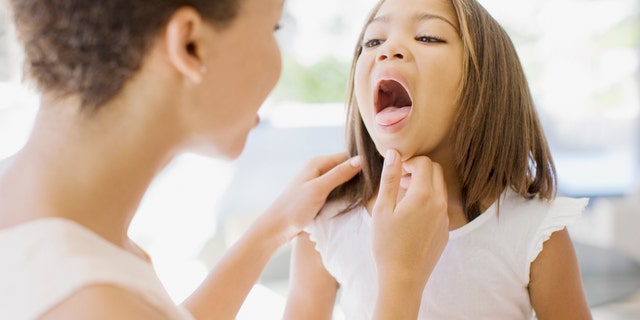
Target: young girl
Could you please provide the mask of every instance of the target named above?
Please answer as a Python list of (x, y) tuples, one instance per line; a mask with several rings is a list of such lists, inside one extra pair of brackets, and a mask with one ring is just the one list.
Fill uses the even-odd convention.
[[(74, 0), (10, 0), (16, 28), (25, 51), (25, 73), (41, 94), (41, 106), (28, 143), (0, 168), (0, 319), (173, 319), (233, 319), (270, 257), (314, 219), (332, 189), (353, 177), (361, 169), (358, 158), (348, 159), (344, 153), (312, 160), (289, 187), (243, 235), (181, 307), (176, 305), (169, 297), (155, 273), (149, 256), (128, 237), (128, 227), (148, 186), (172, 159), (183, 152), (198, 152), (229, 160), (240, 155), (250, 130), (258, 123), (257, 111), (277, 81), (281, 67), (280, 54), (274, 34), (283, 9), (283, 0), (120, 0), (98, 1)], [(380, 212), (386, 227), (375, 233), (380, 245), (373, 247), (379, 262), (380, 293), (377, 313), (380, 318), (418, 309), (419, 304), (412, 301), (422, 293), (395, 275), (411, 273), (424, 285), (446, 242), (447, 215), (439, 206), (427, 211), (408, 205)], [(403, 225), (426, 224), (429, 220), (440, 221), (427, 231), (397, 240)], [(381, 180), (398, 184), (399, 165), (381, 175)], [(419, 246), (423, 254), (407, 258), (395, 253)], [(431, 178), (424, 165), (410, 169), (424, 180)], [(412, 269), (414, 263), (422, 263), (430, 272)], [(402, 203), (417, 203), (406, 199), (421, 199), (408, 195)], [(411, 187), (418, 196), (421, 188)]]
[[(578, 218), (587, 203), (586, 199), (555, 198), (555, 170), (517, 54), (505, 31), (475, 0), (383, 0), (374, 9), (360, 37), (351, 73), (348, 109), (347, 136), (349, 152), (364, 158), (363, 173), (336, 189), (308, 232), (298, 237), (293, 254), (290, 292), (285, 317), (289, 319), (330, 319), (337, 293), (340, 288), (340, 303), (347, 319), (370, 319), (375, 295), (376, 271), (371, 252), (371, 213), (383, 184), (378, 177), (389, 149), (398, 150), (403, 162), (424, 155), (442, 166), (448, 196), (449, 242), (423, 290), (419, 319), (531, 319), (535, 313), (539, 319), (586, 319), (591, 317), (584, 296), (575, 253), (565, 226)], [(417, 183), (416, 177), (406, 172), (402, 181), (403, 188)]]

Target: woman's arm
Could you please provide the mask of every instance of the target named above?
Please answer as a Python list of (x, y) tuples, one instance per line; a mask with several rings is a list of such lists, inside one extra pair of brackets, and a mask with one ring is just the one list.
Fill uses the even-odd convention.
[(234, 319), (244, 301), (258, 279), (262, 271), (273, 255), (282, 244), (278, 239), (280, 234), (275, 229), (271, 230), (263, 222), (270, 223), (259, 218), (228, 251), (209, 274), (200, 286), (183, 304), (197, 320), (210, 319)]
[(310, 224), (325, 202), (331, 190), (350, 179), (360, 171), (359, 159), (348, 159), (344, 153), (313, 159), (266, 212), (257, 219), (243, 236), (228, 251), (197, 290), (184, 302), (184, 306), (198, 319), (234, 319), (241, 306), (266, 265), (272, 256), (279, 248), (301, 232), (303, 228)]
[(531, 265), (529, 290), (532, 304), (538, 319), (542, 320), (555, 319), (591, 319), (590, 311), (585, 298), (578, 263), (573, 245), (567, 230), (565, 229), (553, 233), (549, 239), (544, 243), (543, 249)]
[[(416, 157), (404, 163), (400, 162), (397, 152), (393, 155), (383, 169), (380, 192), (373, 214), (373, 249), (379, 281), (378, 294), (375, 304), (374, 319), (417, 319), (423, 289), (448, 240), (447, 195), (441, 167), (425, 157)], [(346, 182), (360, 170), (359, 162), (344, 161), (345, 156), (336, 155), (329, 157), (314, 159), (289, 188), (234, 246), (218, 265), (200, 288), (184, 303), (197, 319), (233, 319), (269, 259), (278, 248), (296, 235), (311, 222), (325, 202), (330, 191), (340, 184)], [(402, 200), (396, 201), (402, 175), (402, 165), (413, 177)]]
[(289, 291), (286, 308), (284, 315), (284, 319), (303, 319), (310, 320), (331, 319), (334, 307), (338, 285), (336, 281), (326, 270), (322, 263), (320, 255), (314, 248), (315, 244), (309, 239), (309, 235), (305, 233), (301, 233), (296, 240), (292, 254), (292, 259)]

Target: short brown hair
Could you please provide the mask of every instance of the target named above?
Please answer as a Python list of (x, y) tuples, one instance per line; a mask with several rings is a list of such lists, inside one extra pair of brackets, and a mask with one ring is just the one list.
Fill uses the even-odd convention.
[[(462, 183), (462, 200), (465, 213), (470, 222), (481, 214), (482, 204), (488, 200), (497, 200), (502, 192), (509, 187), (522, 196), (529, 198), (538, 197), (551, 200), (556, 194), (556, 174), (549, 148), (536, 112), (527, 81), (516, 51), (506, 32), (476, 0), (451, 0), (458, 17), (464, 53), (462, 82), (458, 98), (459, 109), (449, 138), (453, 145), (455, 164)], [(379, 186), (383, 160), (365, 127), (359, 112), (354, 92), (354, 73), (356, 63), (362, 51), (361, 43), (367, 26), (372, 20), (385, 0), (381, 0), (373, 10), (357, 43), (348, 88), (346, 135), (347, 147), (350, 154), (363, 156), (363, 172), (331, 193), (330, 199), (347, 199), (352, 203), (345, 211), (362, 204), (373, 196)]]
[(185, 6), (192, 7), (215, 26), (224, 27), (234, 19), (237, 14), (241, 0), (118, 0), (98, 1), (76, 0), (10, 0), (19, 39), (25, 51), (24, 77), (34, 82), (39, 91), (53, 94), (60, 97), (71, 95), (79, 95), (83, 107), (97, 108), (115, 96), (121, 89), (126, 81), (140, 68), (142, 59), (149, 47), (153, 36), (166, 24), (173, 13), (178, 9)]

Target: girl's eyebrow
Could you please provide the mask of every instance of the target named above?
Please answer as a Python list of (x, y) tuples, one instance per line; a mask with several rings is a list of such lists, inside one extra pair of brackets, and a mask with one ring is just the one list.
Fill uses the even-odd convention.
[(418, 22), (433, 19), (437, 19), (445, 22), (451, 26), (456, 32), (459, 32), (458, 27), (454, 26), (456, 25), (448, 19), (442, 16), (434, 14), (426, 13), (417, 13), (414, 17), (414, 21)]
[[(413, 18), (414, 22), (419, 22), (433, 19), (437, 19), (445, 22), (452, 27), (455, 31), (459, 33), (458, 27), (457, 27), (448, 19), (440, 15), (428, 13), (419, 13), (421, 12), (415, 14)], [(391, 19), (389, 15), (382, 15), (376, 17), (372, 19), (369, 25), (376, 23), (388, 24)]]

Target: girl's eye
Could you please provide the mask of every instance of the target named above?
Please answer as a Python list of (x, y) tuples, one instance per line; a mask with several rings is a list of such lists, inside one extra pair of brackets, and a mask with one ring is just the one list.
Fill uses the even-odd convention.
[(381, 45), (383, 42), (383, 40), (377, 39), (373, 39), (366, 41), (361, 45), (366, 48), (372, 48)]
[(275, 32), (279, 31), (282, 27), (283, 26), (279, 23), (275, 26), (274, 30)]
[(417, 41), (427, 43), (444, 43), (445, 41), (439, 38), (431, 36), (419, 36), (415, 38), (416, 40)]

